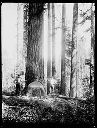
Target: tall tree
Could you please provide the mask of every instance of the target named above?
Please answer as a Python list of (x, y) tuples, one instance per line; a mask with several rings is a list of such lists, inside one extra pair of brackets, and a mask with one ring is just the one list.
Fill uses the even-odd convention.
[(71, 66), (71, 50), (72, 38), (72, 34), (69, 28), (66, 29), (66, 34), (65, 39), (66, 37), (65, 50), (65, 54), (66, 52), (65, 57), (65, 68), (66, 80), (65, 78), (66, 82), (66, 96), (69, 96), (70, 84), (70, 80), (71, 68), (70, 70)]
[(43, 40), (44, 42), (43, 38), (44, 30), (43, 32), (43, 27), (44, 23), (43, 14), (44, 13), (43, 11), (40, 17), (40, 27), (39, 31), (41, 34), (39, 41), (40, 42), (39, 47), (40, 47), (39, 52), (39, 70), (40, 74), (39, 79), (43, 84), (44, 74), (44, 66), (43, 53)]
[(77, 32), (78, 18), (78, 3), (75, 3), (73, 9), (73, 20), (72, 35), (72, 41), (71, 56), (71, 68), (70, 83), (70, 97), (75, 97), (74, 91), (75, 93), (75, 87), (77, 86), (76, 83), (77, 85), (76, 77), (77, 73), (76, 75), (77, 72), (76, 65), (77, 67), (76, 63), (77, 65), (76, 61), (77, 62), (76, 58), (77, 60), (76, 56), (77, 58), (76, 54), (77, 50), (76, 52), (77, 48), (76, 50), (77, 40)]
[(66, 82), (65, 77), (66, 79), (65, 68), (65, 33), (66, 35), (65, 31), (66, 32), (65, 28), (66, 30), (65, 23), (65, 13), (66, 15), (65, 8), (65, 4), (62, 4), (62, 39), (61, 50), (62, 48), (61, 53), (61, 94), (66, 95)]
[(88, 20), (90, 20), (91, 24), (89, 28), (88, 26), (88, 30), (87, 28), (86, 32), (90, 31), (91, 35), (91, 43), (90, 50), (91, 48), (90, 55), (90, 60), (89, 58), (87, 62), (86, 60), (86, 64), (89, 65), (90, 69), (90, 78), (89, 91), (91, 96), (93, 89), (92, 88), (94, 85), (94, 71), (95, 63), (95, 59), (94, 54), (95, 56), (94, 52), (95, 54), (95, 27), (94, 26), (95, 22), (94, 18), (95, 20), (95, 8), (94, 3), (91, 3), (91, 5), (86, 11), (82, 11), (81, 9), (81, 14), (80, 14), (83, 19), (82, 20), (80, 24), (82, 25)]
[(89, 86), (90, 90), (90, 95), (92, 92), (92, 86), (94, 82), (93, 80), (94, 76), (93, 77), (93, 72), (92, 67), (94, 70), (95, 65), (95, 61), (94, 63), (95, 59), (94, 55), (95, 49), (95, 32), (94, 28), (95, 30), (94, 23), (94, 15), (93, 6), (93, 2), (91, 5), (91, 49), (90, 62), (90, 88)]
[(48, 38), (46, 38), (48, 35), (48, 7), (47, 9), (48, 5), (47, 3), (44, 7), (45, 9), (45, 10), (43, 14), (43, 56), (44, 60), (43, 58), (44, 62), (44, 82), (46, 93), (47, 95), (47, 50)]
[[(42, 20), (41, 22), (42, 18), (42, 14), (43, 10), (40, 8), (40, 4), (32, 3), (31, 2), (27, 8), (26, 6), (24, 18), (26, 23), (25, 24), (27, 28), (25, 29), (28, 31), (27, 34), (28, 37), (27, 38), (28, 42), (27, 40), (27, 55), (26, 70), (26, 89), (28, 85), (28, 84), (34, 81), (36, 76), (37, 77), (39, 78), (40, 76), (43, 77), (43, 69), (42, 65), (43, 67), (42, 56), (42, 47), (41, 49), (42, 43), (41, 45), (42, 41)], [(27, 19), (27, 15), (26, 10), (28, 13), (29, 19)], [(42, 5), (41, 5), (42, 7), (44, 6)]]
[(52, 76), (55, 76), (56, 71), (55, 66), (55, 7), (53, 2), (52, 5)]
[[(52, 45), (52, 43), (51, 36), (52, 38), (51, 33), (51, 12), (50, 14), (51, 10), (51, 5), (52, 4), (48, 3), (48, 54), (47, 67), (47, 77), (48, 79), (52, 77), (52, 49), (51, 51), (52, 47), (51, 49)], [(48, 89), (47, 88), (47, 93), (49, 93), (50, 89), (49, 91), (50, 84), (48, 81), (47, 85)]]

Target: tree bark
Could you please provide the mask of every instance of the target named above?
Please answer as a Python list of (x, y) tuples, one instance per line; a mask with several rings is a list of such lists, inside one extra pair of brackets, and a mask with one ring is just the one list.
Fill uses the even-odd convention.
[(42, 12), (40, 19), (40, 34), (41, 32), (40, 40), (40, 44), (39, 57), (39, 68), (40, 76), (39, 77), (41, 78), (39, 78), (41, 82), (43, 82), (44, 76), (44, 65), (43, 52), (43, 42), (44, 44), (43, 36), (44, 32), (43, 29), (44, 23), (43, 14)]
[[(52, 4), (48, 3), (48, 54), (47, 67), (47, 77), (48, 79), (52, 77), (52, 43), (51, 36), (52, 38), (51, 29), (51, 12), (50, 14), (51, 10), (51, 5)], [(50, 84), (48, 81), (47, 85), (48, 89), (47, 90), (47, 95), (50, 91), (49, 88), (50, 90), (49, 86), (50, 88)]]
[(52, 5), (52, 76), (54, 77), (56, 72), (55, 63), (55, 7), (53, 2)]
[[(46, 12), (43, 13), (43, 51), (44, 65), (44, 82), (46, 93), (47, 95), (47, 52), (48, 38), (48, 9), (44, 11)], [(47, 5), (46, 3), (45, 8), (47, 8), (48, 4)]]
[(62, 48), (61, 55), (61, 94), (66, 95), (66, 80), (65, 67), (65, 31), (66, 33), (65, 26), (65, 6), (63, 3), (62, 8), (62, 39), (61, 50)]
[(73, 20), (72, 35), (72, 43), (71, 58), (71, 68), (70, 83), (70, 97), (75, 97), (76, 95), (75, 91), (76, 91), (75, 87), (77, 87), (76, 83), (77, 84), (76, 78), (77, 74), (77, 67), (76, 69), (77, 63), (77, 59), (76, 61), (77, 57), (76, 55), (77, 55), (76, 51), (77, 53), (77, 47), (76, 49), (77, 43), (77, 31), (78, 17), (78, 3), (75, 3), (73, 9)]
[(94, 40), (95, 35), (94, 32), (95, 34), (94, 29), (94, 16), (93, 12), (94, 14), (93, 9), (93, 2), (91, 5), (91, 48), (90, 61), (90, 84), (89, 89), (90, 87), (90, 95), (92, 92), (93, 78), (94, 77), (93, 74), (92, 65), (95, 69), (95, 64), (94, 66), (95, 62), (94, 54), (95, 46), (95, 38)]

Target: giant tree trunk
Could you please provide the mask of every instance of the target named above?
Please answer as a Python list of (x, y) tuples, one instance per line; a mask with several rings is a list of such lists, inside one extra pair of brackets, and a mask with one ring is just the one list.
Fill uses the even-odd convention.
[(77, 66), (76, 68), (77, 64), (77, 52), (76, 54), (77, 50), (77, 46), (76, 48), (77, 44), (77, 31), (78, 17), (78, 3), (76, 3), (75, 5), (74, 3), (73, 12), (73, 20), (72, 35), (72, 44), (71, 59), (71, 69), (70, 84), (70, 97), (75, 97), (76, 95), (77, 80), (76, 78), (77, 74)]
[(65, 6), (63, 3), (62, 8), (62, 41), (61, 50), (62, 48), (61, 55), (61, 94), (66, 95), (66, 81), (65, 68), (65, 30), (66, 32), (65, 27)]
[[(39, 80), (39, 78), (42, 79), (43, 79), (43, 66), (42, 51), (42, 19), (43, 21), (42, 16), (42, 12), (44, 11), (39, 8), (40, 6), (40, 4), (32, 3), (30, 3), (29, 6), (29, 20), (28, 24), (29, 22), (28, 31), (28, 36), (27, 51), (27, 55), (26, 70), (26, 86), (27, 86), (36, 79), (36, 76)], [(42, 4), (41, 6), (43, 6)], [(38, 12), (39, 10), (39, 14)]]

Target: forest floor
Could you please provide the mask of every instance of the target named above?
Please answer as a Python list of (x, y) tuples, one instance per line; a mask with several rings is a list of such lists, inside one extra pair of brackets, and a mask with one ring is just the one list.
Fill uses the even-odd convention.
[[(8, 96), (4, 94), (2, 96), (2, 127), (5, 127), (7, 123), (7, 128), (13, 126), (12, 124), (14, 123), (14, 125), (18, 123), (32, 124), (47, 123), (60, 124), (59, 128), (61, 125), (61, 124), (65, 126), (67, 125), (72, 126), (75, 128), (75, 126), (82, 128), (94, 128), (95, 124), (95, 105), (94, 100), (86, 100), (88, 101), (71, 99), (67, 98), (67, 99), (60, 98), (56, 96), (47, 96), (49, 97), (39, 99), (35, 98), (30, 98), (30, 99), (25, 96)], [(57, 127), (59, 126), (57, 125), (56, 125)]]

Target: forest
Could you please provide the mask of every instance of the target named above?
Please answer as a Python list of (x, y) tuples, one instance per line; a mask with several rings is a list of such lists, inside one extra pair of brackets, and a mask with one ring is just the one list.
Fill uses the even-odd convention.
[[(33, 124), (46, 123), (60, 124), (61, 127), (64, 126), (66, 127), (75, 126), (83, 128), (88, 127), (92, 128), (96, 127), (95, 118), (95, 88), (94, 90), (95, 82), (95, 18), (95, 3), (10, 3), (7, 4), (3, 3), (1, 11), (2, 13), (1, 19), (2, 19), (2, 59), (2, 126), (5, 127), (7, 122), (11, 128), (12, 124), (25, 123), (30, 126)], [(6, 20), (11, 13), (16, 16), (11, 25), (14, 21), (14, 26), (10, 25), (11, 19), (10, 19), (7, 25)], [(7, 33), (4, 28), (5, 25), (11, 26), (10, 27), (9, 33), (14, 33), (14, 35)], [(6, 46), (11, 45), (10, 49)], [(7, 16), (4, 17), (5, 13)], [(14, 31), (11, 29), (14, 28)]]

